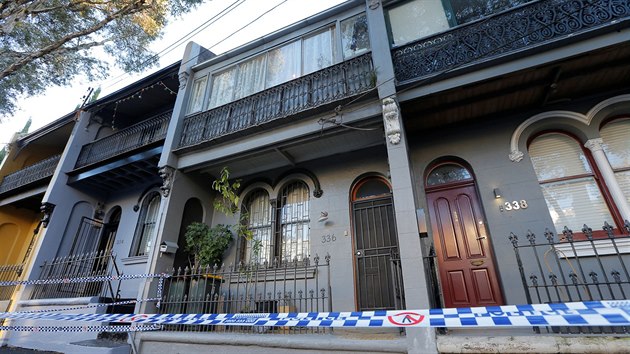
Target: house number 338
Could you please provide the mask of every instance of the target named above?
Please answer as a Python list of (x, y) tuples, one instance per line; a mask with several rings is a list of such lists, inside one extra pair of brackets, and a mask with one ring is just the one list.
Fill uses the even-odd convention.
[(525, 209), (529, 206), (528, 205), (526, 200), (522, 200), (518, 201), (508, 201), (503, 204), (503, 205), (499, 206), (499, 208), (501, 212), (506, 211), (512, 211), (521, 209)]

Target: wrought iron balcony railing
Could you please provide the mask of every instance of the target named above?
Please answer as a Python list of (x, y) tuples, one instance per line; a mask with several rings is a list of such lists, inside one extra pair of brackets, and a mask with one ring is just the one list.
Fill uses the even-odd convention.
[(187, 147), (263, 124), (327, 104), (357, 95), (367, 91), (374, 87), (376, 81), (370, 53), (358, 57), (299, 78), (216, 108), (190, 116), (185, 119), (179, 147)]
[(59, 162), (61, 155), (56, 155), (41, 161), (15, 172), (5, 176), (0, 184), (0, 194), (7, 192), (26, 185), (52, 176)]
[(421, 39), (392, 50), (392, 57), (397, 81), (403, 84), (428, 77), (464, 66), (515, 53), (567, 38), (630, 19), (630, 0), (541, 0), (503, 12), (493, 16), (426, 38)]
[(113, 134), (90, 143), (83, 146), (76, 164), (74, 168), (79, 168), (105, 160), (159, 141), (165, 138), (172, 111), (168, 111), (149, 119), (121, 130)]

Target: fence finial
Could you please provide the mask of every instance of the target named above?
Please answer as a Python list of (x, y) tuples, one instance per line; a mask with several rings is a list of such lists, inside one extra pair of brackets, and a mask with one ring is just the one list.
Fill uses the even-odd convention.
[(592, 228), (589, 227), (585, 224), (584, 223), (582, 230), (583, 234), (584, 233), (588, 240), (592, 240), (593, 238), (592, 232)]
[(573, 241), (573, 231), (566, 226), (564, 226), (563, 233), (564, 238), (568, 241), (570, 242)]

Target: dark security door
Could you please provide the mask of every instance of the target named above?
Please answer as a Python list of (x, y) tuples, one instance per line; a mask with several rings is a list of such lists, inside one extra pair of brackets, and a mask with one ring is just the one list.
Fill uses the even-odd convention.
[[(363, 183), (358, 186), (353, 194), (353, 209), (356, 285), (358, 305), (358, 310), (396, 309), (401, 300), (402, 286), (398, 279), (395, 261), (398, 257), (398, 247), (392, 199), (389, 187), (382, 179), (371, 179), (367, 183)], [(368, 189), (375, 193), (367, 193)]]
[(446, 307), (464, 307), (502, 305), (503, 301), (492, 255), (490, 240), (485, 225), (485, 218), (480, 205), (472, 176), (469, 181), (462, 180), (450, 185), (443, 186), (436, 190), (428, 188), (427, 197), (442, 290)]

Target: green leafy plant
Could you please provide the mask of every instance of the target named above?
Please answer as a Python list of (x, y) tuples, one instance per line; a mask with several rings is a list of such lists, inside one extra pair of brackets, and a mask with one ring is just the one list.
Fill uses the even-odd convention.
[[(241, 185), (240, 180), (236, 180), (231, 183), (229, 178), (230, 174), (228, 168), (224, 167), (222, 170), (219, 178), (212, 182), (212, 189), (219, 193), (219, 197), (215, 199), (213, 204), (214, 208), (228, 216), (234, 215), (238, 210), (238, 206), (240, 199), (238, 195)], [(249, 212), (244, 208), (240, 215), (240, 218), (238, 223), (232, 226), (237, 236), (246, 238), (248, 240), (252, 240), (253, 236), (252, 231), (248, 229)]]
[(195, 222), (187, 226), (185, 234), (186, 244), (185, 249), (194, 256), (192, 267), (221, 265), (223, 254), (227, 249), (233, 239), (233, 234), (230, 227), (222, 224), (211, 227), (204, 223)]

